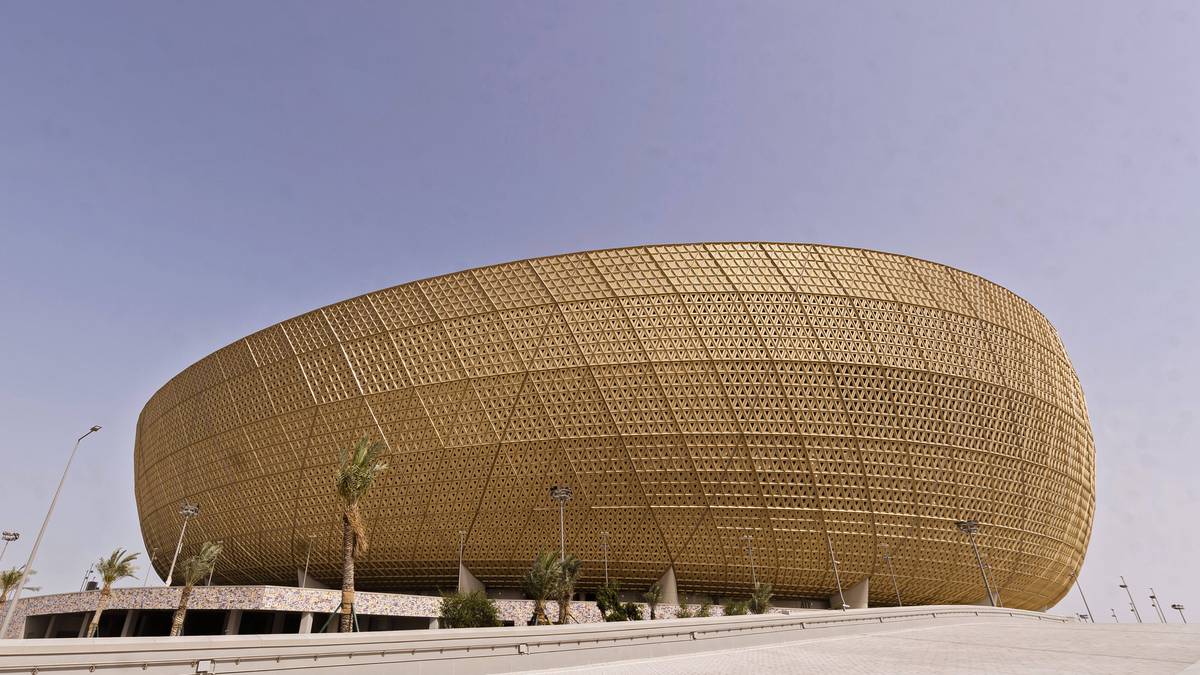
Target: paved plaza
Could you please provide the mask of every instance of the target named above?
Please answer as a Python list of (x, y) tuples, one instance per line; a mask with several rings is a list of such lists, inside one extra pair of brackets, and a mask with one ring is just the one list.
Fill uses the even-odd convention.
[(903, 627), (876, 624), (827, 630), (831, 633), (775, 645), (695, 653), (691, 655), (615, 662), (610, 665), (539, 671), (545, 673), (589, 672), (601, 675), (682, 674), (752, 672), (757, 674), (818, 672), (867, 673), (1179, 673), (1196, 664), (1192, 671), (1200, 671), (1200, 625), (1056, 624), (981, 618), (911, 622)]

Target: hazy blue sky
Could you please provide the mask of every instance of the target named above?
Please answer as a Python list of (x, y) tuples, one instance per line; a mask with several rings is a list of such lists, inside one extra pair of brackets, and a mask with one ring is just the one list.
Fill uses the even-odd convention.
[[(1200, 6), (1193, 2), (1037, 2), (672, 3), (34, 2), (0, 4), (0, 451), (3, 457), (0, 527), (24, 533), (1, 564), (23, 562), (73, 439), (94, 423), (106, 426), (81, 452), (36, 565), (44, 591), (73, 590), (91, 560), (117, 546), (142, 547), (132, 495), (132, 448), (136, 417), (149, 395), (178, 371), (231, 340), (311, 308), (389, 285), (482, 264), (581, 249), (654, 242), (749, 239), (847, 244), (909, 254), (978, 272), (1029, 299), (1058, 327), (1084, 383), (1098, 447), (1098, 511), (1082, 580), (1096, 614), (1131, 620), (1116, 575), (1127, 574), (1148, 617), (1147, 586), (1200, 612), (1197, 417), (1200, 208)], [(1074, 592), (1059, 610), (1083, 610)]]

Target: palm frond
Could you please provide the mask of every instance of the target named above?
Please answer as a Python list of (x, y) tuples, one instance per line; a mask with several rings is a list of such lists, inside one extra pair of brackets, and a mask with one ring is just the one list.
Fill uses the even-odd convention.
[(223, 548), (221, 544), (212, 542), (204, 542), (198, 553), (182, 561), (179, 566), (180, 572), (187, 586), (193, 586), (211, 572)]
[(362, 436), (352, 449), (342, 451), (337, 478), (338, 492), (348, 506), (355, 504), (373, 483), (378, 474), (387, 469), (387, 464), (378, 460), (387, 447), (382, 441), (371, 442), (368, 436)]
[(110, 586), (120, 579), (136, 576), (137, 569), (132, 562), (139, 557), (139, 553), (129, 553), (124, 549), (115, 549), (108, 557), (100, 559), (96, 565), (96, 569), (105, 586)]

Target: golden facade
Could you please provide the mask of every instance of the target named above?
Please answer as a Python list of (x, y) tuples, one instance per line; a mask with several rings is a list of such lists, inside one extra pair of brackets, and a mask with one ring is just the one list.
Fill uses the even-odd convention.
[(748, 243), (634, 247), (519, 261), (408, 283), (318, 309), (232, 343), (183, 371), (153, 396), (140, 415), (135, 453), (136, 496), (145, 540), (163, 574), (179, 532), (181, 500), (197, 501), (203, 510), (188, 528), (185, 553), (206, 539), (226, 542), (216, 575), (224, 583), (293, 583), (310, 550), (313, 577), (335, 586), (340, 578), (340, 512), (333, 480), (339, 451), (364, 434), (386, 442), (389, 469), (364, 500), (372, 547), (357, 569), (358, 586), (365, 589), (454, 588), (460, 547), (467, 567), (489, 587), (514, 587), (538, 550), (558, 548), (559, 514), (548, 487), (564, 483), (575, 490), (566, 510), (566, 547), (585, 560), (584, 589), (602, 580), (605, 542), (610, 573), (628, 588), (645, 587), (673, 565), (681, 592), (746, 593), (753, 574), (784, 596), (827, 597), (836, 589), (825, 536), (833, 545), (846, 586), (872, 576), (871, 603), (895, 603), (883, 553), (890, 553), (904, 604), (978, 602), (984, 595), (974, 556), (954, 521), (973, 517), (981, 523), (978, 543), (1005, 605), (1040, 610), (1064, 596), (1086, 553), (1094, 508), (1094, 447), (1082, 390), (1057, 333), (1042, 315), (1018, 296), (975, 275), (905, 256), (829, 246)]

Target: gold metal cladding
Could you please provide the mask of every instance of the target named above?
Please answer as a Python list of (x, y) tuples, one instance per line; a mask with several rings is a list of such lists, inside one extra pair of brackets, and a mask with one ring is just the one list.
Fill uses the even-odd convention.
[(566, 508), (566, 546), (586, 561), (581, 588), (603, 582), (602, 532), (607, 532), (610, 576), (630, 587), (648, 586), (674, 564), (681, 591), (745, 594), (752, 582), (744, 535), (753, 535), (757, 576), (783, 596), (828, 597), (836, 588), (824, 537), (830, 536), (845, 586), (874, 575), (870, 602), (893, 605), (895, 594), (882, 553), (890, 553), (904, 604), (977, 602), (984, 598), (976, 561), (955, 520), (977, 519), (979, 547), (1005, 606), (1047, 608), (1064, 595), (1086, 552), (1094, 509), (1094, 445), (1081, 387), (1056, 332), (1039, 312), (1009, 291), (976, 276), (930, 262), (885, 253), (815, 245), (736, 243), (640, 247), (588, 252), (502, 264), (409, 283), (337, 303), (277, 324), (227, 346), (183, 371), (153, 396), (140, 415), (135, 452), (136, 496), (147, 548), (169, 553), (179, 532), (178, 504), (187, 498), (205, 509), (188, 527), (185, 551), (208, 539), (226, 542), (216, 576), (224, 583), (295, 583), (312, 538), (311, 575), (331, 585), (340, 579), (340, 512), (332, 483), (339, 450), (365, 434), (387, 442), (389, 469), (364, 500), (372, 547), (355, 572), (363, 589), (454, 588), (462, 530), (466, 565), (487, 586), (514, 587), (537, 551), (558, 547), (558, 514), (548, 486), (570, 485), (575, 495)]

